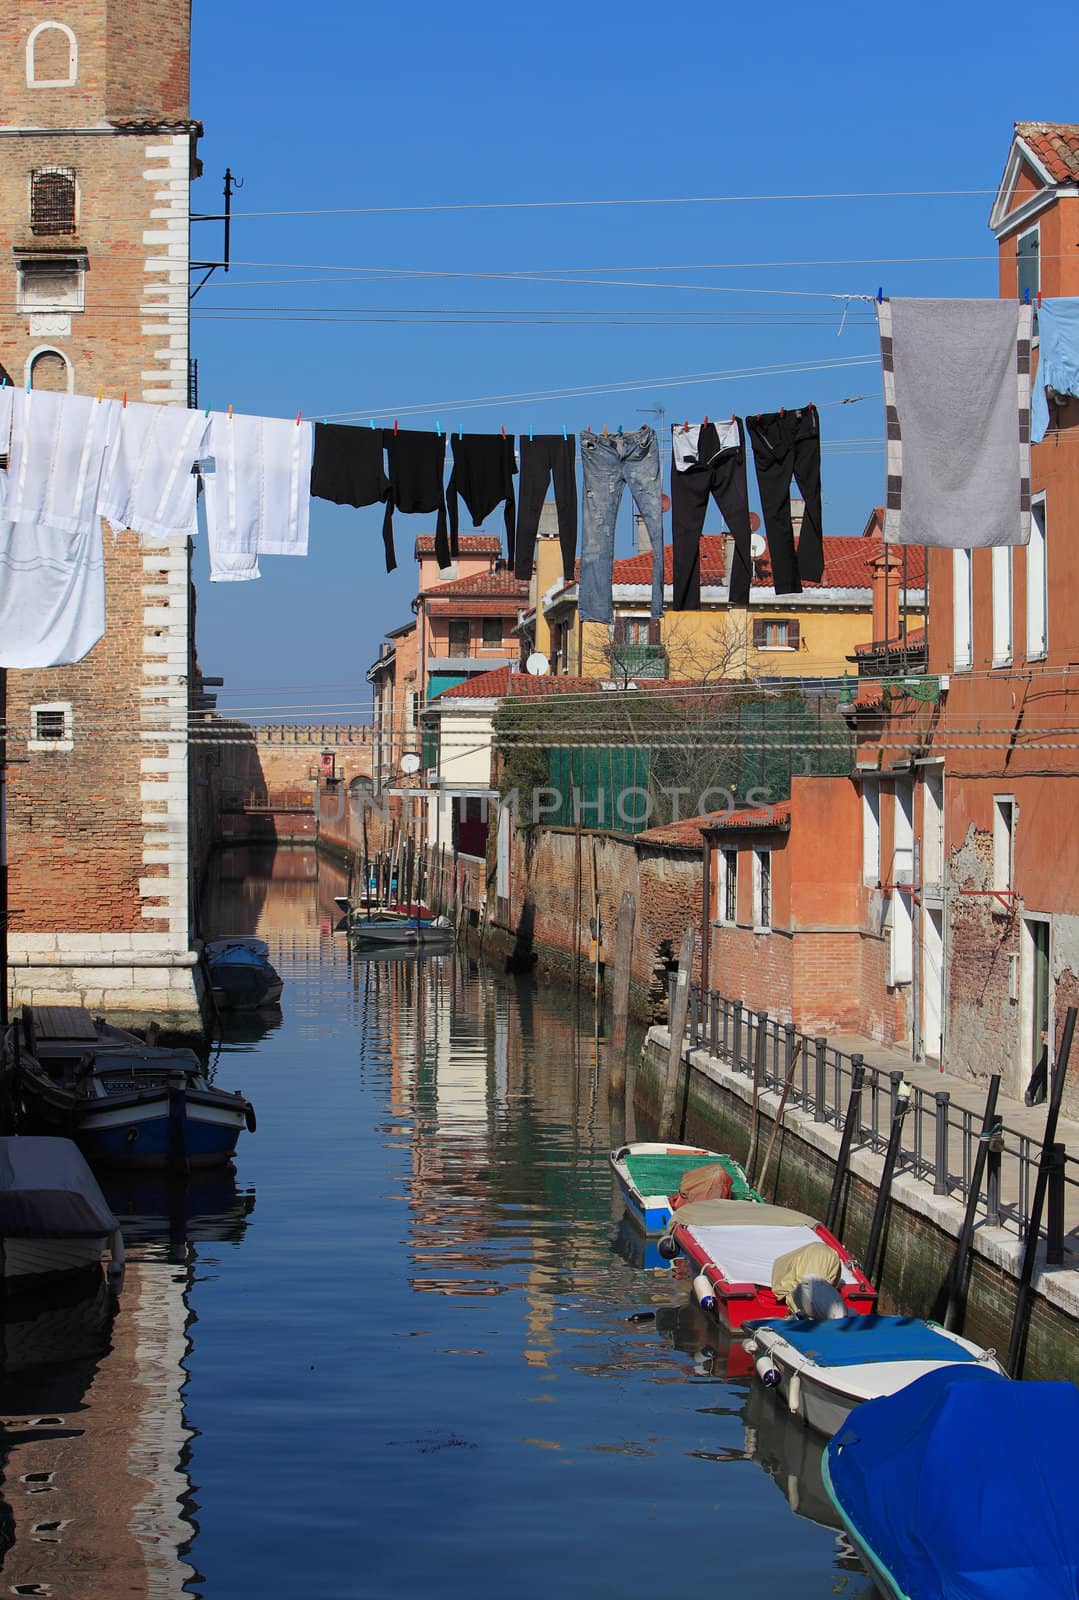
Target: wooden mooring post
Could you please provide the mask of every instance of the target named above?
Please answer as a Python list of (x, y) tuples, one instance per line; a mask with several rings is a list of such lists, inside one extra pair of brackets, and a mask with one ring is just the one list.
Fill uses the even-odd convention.
[(851, 1055), (852, 1068), (850, 1092), (825, 1223), (827, 1229), (834, 1233), (838, 1223), (843, 1184), (847, 1171), (852, 1143), (856, 1132), (860, 1132), (861, 1114), (861, 1101), (865, 1072), (864, 1060), (859, 1052)]
[(661, 1141), (670, 1138), (672, 1133), (677, 1087), (682, 1060), (689, 1004), (691, 979), (696, 942), (696, 929), (688, 926), (683, 936), (680, 952), (669, 1027), (670, 1044), (666, 1078), (659, 1122), (659, 1137)]
[[(965, 1301), (967, 1266), (990, 1140), (998, 1124), (996, 1107), (1001, 1079), (999, 1073), (990, 1077), (983, 1118), (982, 1128), (974, 1163), (963, 1222), (948, 1276), (948, 1296), (943, 1325), (947, 1330), (961, 1331)], [(941, 1141), (943, 1148), (939, 1150), (937, 1160), (947, 1162), (947, 1137)], [(938, 1171), (938, 1178), (947, 1176)]]
[(628, 890), (623, 893), (617, 920), (612, 1002), (613, 1024), (609, 1065), (609, 1092), (612, 1096), (624, 1092), (626, 1073), (624, 1054), (627, 1042), (629, 995), (631, 982), (636, 913), (636, 897)]

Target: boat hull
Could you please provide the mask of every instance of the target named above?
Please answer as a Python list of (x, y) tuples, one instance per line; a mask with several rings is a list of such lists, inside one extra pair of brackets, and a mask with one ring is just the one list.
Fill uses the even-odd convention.
[[(694, 1291), (703, 1304), (705, 1296), (712, 1302), (709, 1306), (721, 1324), (734, 1332), (755, 1321), (783, 1319), (789, 1315), (788, 1306), (773, 1293), (770, 1283), (729, 1280), (691, 1228), (679, 1226), (676, 1217), (670, 1233), (694, 1274)], [(876, 1295), (872, 1286), (837, 1239), (819, 1223), (814, 1230), (820, 1241), (835, 1250), (843, 1264), (845, 1278), (839, 1287), (849, 1315), (868, 1315), (874, 1310)]]
[(822, 1481), (827, 1495), (843, 1528), (880, 1593), (887, 1600), (912, 1600), (908, 1594), (884, 1565), (869, 1545), (860, 1531), (847, 1514), (837, 1496), (830, 1477), (828, 1453), (827, 1449), (822, 1456), (821, 1465)]
[(233, 1155), (246, 1118), (246, 1102), (220, 1104), (205, 1101), (193, 1092), (186, 1094), (180, 1155), (174, 1146), (168, 1093), (155, 1093), (142, 1098), (87, 1100), (60, 1103), (57, 1095), (25, 1093), (23, 1099), (32, 1122), (39, 1130), (72, 1137), (88, 1160), (113, 1166), (150, 1169), (174, 1167), (179, 1159), (190, 1168), (212, 1167), (227, 1162)]
[(9, 1287), (29, 1290), (45, 1280), (51, 1280), (62, 1274), (84, 1273), (93, 1268), (100, 1270), (109, 1235), (103, 1234), (99, 1236), (67, 1238), (24, 1238), (6, 1237), (0, 1240), (0, 1258), (3, 1280)]
[[(640, 1142), (611, 1152), (609, 1160), (624, 1201), (627, 1214), (638, 1228), (647, 1235), (663, 1234), (675, 1214), (670, 1193), (646, 1192), (634, 1177), (634, 1166), (666, 1166), (670, 1168), (665, 1181), (678, 1182), (686, 1171), (695, 1166), (720, 1165), (728, 1172), (745, 1197), (759, 1198), (749, 1187), (744, 1170), (738, 1162), (723, 1153), (699, 1147), (668, 1143), (644, 1143)], [(650, 1181), (647, 1189), (655, 1187)]]

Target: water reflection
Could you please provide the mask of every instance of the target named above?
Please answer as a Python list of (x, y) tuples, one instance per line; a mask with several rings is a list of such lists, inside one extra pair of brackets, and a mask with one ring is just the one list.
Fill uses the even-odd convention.
[(240, 1243), (254, 1205), (254, 1193), (239, 1188), (232, 1167), (172, 1181), (156, 1173), (99, 1174), (102, 1188), (123, 1225), (129, 1260), (119, 1307), (100, 1274), (87, 1274), (78, 1284), (6, 1302), (0, 1322), (0, 1402), (3, 1485), (0, 1503), (0, 1562), (6, 1593), (92, 1599), (115, 1595), (162, 1600), (189, 1594), (197, 1573), (186, 1557), (196, 1531), (194, 1491), (189, 1476), (190, 1429), (183, 1406), (193, 1322), (188, 1301), (201, 1251), (220, 1242)]

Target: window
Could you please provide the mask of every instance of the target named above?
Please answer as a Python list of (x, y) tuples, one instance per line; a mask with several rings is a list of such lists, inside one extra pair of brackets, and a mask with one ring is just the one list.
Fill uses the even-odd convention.
[(770, 929), (772, 913), (771, 870), (771, 852), (767, 850), (756, 850), (754, 854), (754, 926), (760, 929)]
[(482, 622), (482, 642), (485, 647), (501, 647), (503, 642), (503, 623), (501, 618), (485, 618)]
[(64, 235), (76, 232), (76, 184), (74, 170), (66, 168), (44, 168), (31, 173), (30, 202), (31, 231), (37, 235)]
[(972, 634), (973, 612), (972, 575), (972, 551), (958, 549), (953, 551), (953, 665), (956, 671), (968, 669), (972, 666)]
[(420, 714), (420, 697), (417, 691), (410, 691), (411, 713), (411, 725), (414, 729), (419, 726)]
[(71, 368), (61, 352), (45, 349), (32, 358), (30, 369), (30, 381), (32, 389), (56, 392), (71, 392), (73, 387)]
[(17, 312), (26, 314), (83, 311), (85, 306), (85, 288), (86, 258), (84, 253), (56, 254), (43, 252), (23, 253), (17, 256)]
[(28, 748), (32, 751), (45, 751), (49, 752), (68, 751), (73, 750), (73, 720), (71, 703), (55, 702), (35, 705), (30, 708), (31, 728), (31, 737), (28, 742)]
[(1018, 235), (1016, 247), (1018, 297), (1020, 301), (1031, 300), (1036, 306), (1038, 292), (1040, 287), (1040, 238), (1039, 229), (1036, 225), (1031, 231)]
[(733, 925), (737, 919), (737, 900), (738, 854), (736, 850), (724, 849), (721, 853), (722, 874), (722, 892), (721, 921)]
[(863, 855), (863, 878), (866, 883), (874, 885), (880, 882), (880, 794), (879, 783), (873, 779), (864, 779), (862, 790)]
[(993, 890), (1000, 892), (1009, 891), (1013, 888), (1014, 876), (1014, 849), (1016, 808), (1014, 796), (994, 796), (993, 835)]
[(1048, 643), (1047, 529), (1045, 495), (1032, 502), (1031, 528), (1030, 539), (1026, 549), (1026, 604), (1027, 610), (1026, 653), (1028, 660), (1046, 656)]
[(26, 86), (33, 88), (69, 87), (77, 81), (78, 51), (75, 34), (67, 25), (57, 22), (43, 22), (36, 26), (29, 35), (26, 48)]
[(923, 784), (922, 850), (921, 873), (923, 884), (930, 886), (940, 885), (943, 873), (944, 820), (943, 805), (943, 777), (941, 773), (926, 772)]
[(1013, 652), (1013, 631), (1012, 622), (1013, 602), (1012, 553), (1011, 548), (1002, 546), (992, 548), (992, 599), (993, 663), (994, 667), (1011, 664)]
[(774, 650), (797, 650), (800, 646), (800, 624), (798, 619), (770, 618), (758, 618), (753, 620), (753, 645), (755, 649)]
[(468, 620), (450, 620), (448, 624), (448, 648), (450, 656), (468, 656), (470, 647), (470, 624)]
[(658, 644), (660, 640), (660, 624), (658, 619), (629, 617), (620, 617), (614, 622), (613, 640), (615, 644), (639, 645)]

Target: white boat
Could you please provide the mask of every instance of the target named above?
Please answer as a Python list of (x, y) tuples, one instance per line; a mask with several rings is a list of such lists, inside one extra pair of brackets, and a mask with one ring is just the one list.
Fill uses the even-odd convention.
[(814, 1320), (795, 1318), (758, 1324), (744, 1343), (765, 1386), (776, 1389), (789, 1410), (821, 1434), (831, 1438), (857, 1407), (867, 1401), (895, 1394), (928, 1373), (947, 1367), (976, 1364), (995, 1374), (1006, 1376), (994, 1353), (924, 1318), (869, 1315)]
[(357, 946), (391, 946), (403, 949), (450, 949), (456, 942), (455, 928), (450, 919), (442, 917), (429, 920), (376, 918), (350, 923), (349, 932)]
[(111, 1252), (107, 1276), (112, 1287), (119, 1293), (124, 1273), (124, 1248), (121, 1230), (80, 1150), (70, 1139), (47, 1136), (0, 1137), (0, 1269), (6, 1290), (42, 1288), (60, 1275), (100, 1267), (106, 1247)]

